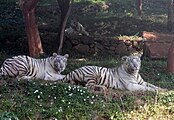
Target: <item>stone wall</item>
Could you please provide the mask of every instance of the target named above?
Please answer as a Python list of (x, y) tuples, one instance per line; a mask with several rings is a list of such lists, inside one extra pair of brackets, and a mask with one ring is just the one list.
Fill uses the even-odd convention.
[(86, 36), (82, 36), (76, 35), (78, 36), (66, 36), (64, 47), (67, 51), (73, 51), (84, 54), (110, 54), (127, 55), (133, 52), (137, 51), (141, 51), (143, 47), (143, 43), (142, 40), (119, 40), (118, 38), (100, 37)]

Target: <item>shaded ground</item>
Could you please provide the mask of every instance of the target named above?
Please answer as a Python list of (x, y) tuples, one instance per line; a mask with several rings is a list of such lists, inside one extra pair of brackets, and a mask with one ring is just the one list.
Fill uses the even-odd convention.
[[(75, 3), (73, 6), (70, 17), (68, 21), (67, 27), (68, 27), (71, 19), (74, 18), (78, 19), (86, 28), (92, 37), (113, 37), (121, 35), (135, 35), (142, 36), (142, 31), (153, 31), (167, 33), (166, 26), (167, 15), (166, 17), (167, 9), (167, 1), (163, 0), (147, 0), (143, 1), (143, 16), (139, 17), (137, 14), (137, 2), (130, 0), (125, 0), (121, 1), (121, 0), (116, 1), (112, 0), (108, 0), (107, 2), (91, 4), (90, 2), (83, 2)], [(0, 30), (2, 34), (0, 38), (1, 42), (0, 47), (2, 48), (1, 52), (5, 51), (3, 52), (14, 54), (26, 54), (28, 50), (26, 49), (28, 48), (26, 39), (25, 30), (23, 24), (22, 15), (20, 10), (18, 6), (15, 2), (6, 2), (2, 2), (1, 7), (0, 26)], [(56, 1), (53, 0), (48, 2), (43, 0), (38, 6), (36, 11), (36, 15), (38, 20), (39, 25), (39, 29), (43, 44), (44, 49), (46, 53), (51, 53), (55, 51), (52, 46), (52, 45), (56, 39), (60, 15), (59, 9), (57, 5)]]

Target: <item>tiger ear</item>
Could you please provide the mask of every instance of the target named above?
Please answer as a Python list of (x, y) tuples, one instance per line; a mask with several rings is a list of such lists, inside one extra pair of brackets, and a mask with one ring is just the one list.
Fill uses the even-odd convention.
[(69, 54), (65, 54), (64, 57), (68, 58), (69, 56)]
[(53, 53), (53, 55), (55, 58), (58, 54), (57, 53)]
[(124, 61), (126, 61), (128, 58), (128, 56), (123, 56), (121, 59)]

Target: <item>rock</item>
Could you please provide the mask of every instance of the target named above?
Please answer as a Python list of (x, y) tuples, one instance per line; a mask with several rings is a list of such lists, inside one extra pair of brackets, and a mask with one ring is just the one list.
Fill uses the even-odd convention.
[(113, 51), (116, 49), (114, 48), (116, 47), (112, 46), (108, 48)]
[(82, 44), (78, 44), (78, 45), (73, 47), (73, 49), (77, 51), (77, 52), (84, 53), (88, 53), (89, 51), (89, 46), (87, 45)]
[(70, 41), (65, 41), (65, 45), (68, 50), (70, 50), (72, 47), (72, 45)]
[(145, 43), (144, 48), (144, 56), (146, 56), (150, 58), (155, 59), (167, 58), (168, 51), (171, 44), (172, 43), (163, 43), (159, 42), (158, 44), (158, 42), (150, 43), (146, 42), (148, 43)]
[(147, 41), (163, 41), (170, 42), (174, 40), (174, 35), (166, 34), (161, 33), (151, 32), (144, 31), (143, 34), (143, 38)]
[(129, 46), (128, 49), (129, 53), (133, 53), (137, 52), (137, 50), (131, 46)]
[(145, 32), (147, 31), (143, 32), (143, 36), (145, 40), (144, 49), (143, 47), (144, 55), (145, 56), (147, 56), (151, 58), (158, 59), (163, 58), (167, 58), (168, 51), (172, 41), (174, 40), (174, 35), (160, 33), (150, 32)]
[(79, 44), (79, 40), (77, 39), (71, 39), (72, 44), (76, 44), (75, 45)]
[(117, 54), (124, 55), (122, 54), (127, 54), (128, 53), (127, 48), (127, 46), (123, 43), (118, 45), (117, 45), (115, 49), (115, 53)]
[(91, 43), (90, 48), (94, 48), (94, 46), (96, 45), (92, 44)]
[(95, 48), (100, 50), (104, 50), (102, 49), (104, 48), (102, 44), (96, 42), (95, 44)]
[(94, 41), (92, 37), (84, 36), (81, 38), (81, 42), (84, 44), (89, 44), (87, 45), (94, 43)]

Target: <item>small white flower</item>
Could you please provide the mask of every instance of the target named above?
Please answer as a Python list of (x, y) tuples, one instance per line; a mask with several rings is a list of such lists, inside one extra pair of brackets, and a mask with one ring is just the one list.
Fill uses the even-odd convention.
[(79, 89), (76, 90), (79, 91)]
[(46, 86), (48, 86), (47, 82), (45, 85)]
[(71, 104), (69, 101), (68, 104)]
[(59, 108), (58, 112), (62, 112), (63, 111), (61, 106), (60, 108), (59, 106)]
[(82, 92), (82, 90), (79, 91)]
[(89, 98), (89, 96), (86, 97)]
[(44, 112), (45, 112), (45, 109), (41, 110)]
[(161, 74), (158, 73), (157, 75), (159, 76)]
[(47, 96), (50, 98), (51, 96), (52, 95)]
[(92, 96), (92, 99), (94, 99), (94, 96)]
[(43, 92), (40, 92), (41, 95)]
[(53, 98), (56, 99), (56, 96)]
[(33, 92), (36, 93), (40, 91), (36, 90)]
[(39, 106), (42, 107), (41, 103)]
[(95, 96), (98, 97), (98, 95)]
[(39, 94), (37, 98), (40, 99), (40, 95)]
[(69, 96), (72, 96), (73, 94), (74, 93), (70, 93)]
[(83, 100), (86, 101), (86, 99)]
[(77, 86), (77, 88), (80, 88), (80, 86)]
[(65, 101), (66, 100), (62, 100), (63, 104)]
[(86, 93), (86, 91), (83, 91), (83, 93)]
[(92, 105), (94, 102), (91, 102)]
[(83, 93), (80, 94), (83, 95)]
[(69, 89), (71, 89), (71, 86), (68, 86)]

